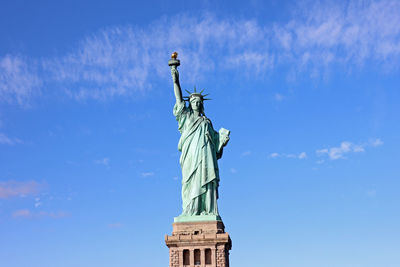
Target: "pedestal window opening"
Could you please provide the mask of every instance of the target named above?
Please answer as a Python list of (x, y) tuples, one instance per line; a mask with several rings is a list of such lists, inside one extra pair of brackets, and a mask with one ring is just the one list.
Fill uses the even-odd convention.
[(195, 249), (194, 252), (194, 264), (197, 265), (201, 265), (201, 254), (199, 249)]
[(185, 249), (187, 250), (183, 250), (183, 265), (190, 265), (190, 254), (189, 250)]
[(210, 265), (212, 264), (212, 260), (211, 260), (212, 258), (211, 249), (205, 249), (205, 263), (206, 265)]

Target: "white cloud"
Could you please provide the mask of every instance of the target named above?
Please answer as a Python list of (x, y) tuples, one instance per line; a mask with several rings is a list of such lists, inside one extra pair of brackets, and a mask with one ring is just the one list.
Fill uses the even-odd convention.
[(141, 177), (149, 177), (154, 176), (155, 173), (153, 172), (144, 172), (140, 174), (143, 176)]
[(258, 52), (245, 52), (241, 54), (232, 55), (226, 59), (226, 65), (230, 68), (243, 68), (246, 70), (251, 70), (252, 76), (262, 74), (268, 69), (272, 69), (274, 62), (273, 55), (269, 54), (265, 52), (262, 53)]
[(342, 142), (339, 147), (334, 147), (327, 149), (318, 150), (317, 153), (318, 154), (320, 155), (326, 153), (328, 154), (330, 159), (334, 160), (338, 159), (343, 158), (344, 154), (345, 154), (351, 151), (356, 152), (360, 150), (354, 150), (353, 148), (353, 144), (349, 142)]
[(299, 159), (303, 159), (307, 158), (307, 156), (306, 152), (301, 152), (298, 156)]
[(17, 210), (12, 213), (12, 216), (15, 217), (25, 217), (25, 218), (33, 216), (32, 215), (32, 213), (27, 209), (20, 209), (22, 210)]
[(0, 133), (0, 144), (11, 145), (20, 144), (23, 142), (20, 139), (16, 138), (11, 138), (7, 136), (3, 133)]
[(321, 149), (316, 151), (317, 155), (320, 156), (327, 154), (331, 160), (335, 160), (337, 159), (344, 158), (344, 154), (348, 153), (353, 150), (352, 148), (353, 144), (349, 142), (342, 142), (339, 147), (334, 147), (327, 149)]
[(1, 198), (5, 199), (13, 197), (21, 197), (38, 194), (45, 186), (35, 181), (30, 181), (20, 182), (12, 180), (8, 180), (10, 181), (0, 181), (0, 200)]
[(283, 153), (278, 153), (274, 152), (269, 155), (269, 158), (279, 158), (277, 157), (287, 158), (300, 159), (300, 160), (308, 158), (306, 152), (302, 152), (298, 154), (290, 153), (289, 154)]
[(237, 173), (237, 169), (233, 168), (231, 168), (230, 171), (232, 174), (236, 174)]
[(57, 218), (55, 219), (66, 217), (70, 215), (69, 213), (62, 211), (52, 212), (42, 211), (36, 214), (35, 215), (35, 216), (40, 217), (44, 217)]
[(284, 96), (278, 93), (275, 93), (274, 97), (276, 101), (280, 102), (281, 101), (284, 99)]
[[(256, 66), (259, 71), (263, 70), (268, 56), (257, 51), (250, 51), (243, 54), (242, 50), (249, 42), (253, 42), (261, 28), (256, 23), (249, 21), (231, 21), (219, 19), (212, 15), (205, 15), (200, 18), (193, 18), (182, 14), (169, 20), (163, 19), (151, 24), (147, 27), (141, 28), (131, 26), (108, 28), (87, 37), (82, 41), (76, 51), (59, 58), (46, 60), (43, 65), (55, 81), (69, 84), (66, 90), (67, 94), (77, 99), (93, 98), (102, 100), (110, 97), (140, 93), (151, 88), (151, 82), (157, 77), (169, 78), (166, 62), (170, 53), (178, 49), (182, 62), (190, 62), (190, 70), (185, 77), (185, 82), (193, 83), (205, 73), (214, 69), (218, 65), (228, 67), (240, 64), (246, 64), (252, 68)], [(219, 53), (226, 49), (228, 45), (235, 49), (230, 53)], [(76, 91), (75, 87), (80, 87)]]
[(279, 156), (279, 154), (275, 152), (273, 154), (272, 152), (269, 156), (269, 157), (274, 158), (280, 157)]
[(244, 151), (241, 155), (244, 157), (249, 156), (251, 155), (251, 151)]
[(95, 165), (96, 164), (103, 165), (107, 167), (109, 167), (110, 159), (106, 157), (106, 158), (101, 159), (97, 160), (94, 160)]
[(345, 141), (341, 143), (339, 147), (333, 147), (316, 150), (317, 157), (318, 156), (322, 156), (327, 155), (331, 160), (344, 159), (346, 154), (352, 153), (356, 153), (365, 152), (366, 147), (376, 147), (381, 145), (384, 143), (379, 139), (374, 139), (369, 142), (370, 143), (359, 144), (355, 144), (351, 142)]
[(185, 74), (185, 83), (193, 84), (218, 71), (234, 71), (239, 75), (262, 79), (277, 66), (289, 66), (296, 72), (308, 72), (310, 76), (318, 76), (324, 69), (339, 64), (342, 68), (362, 68), (366, 63), (385, 64), (396, 69), (400, 67), (400, 2), (395, 0), (369, 1), (351, 0), (345, 3), (339, 1), (328, 3), (307, 2), (291, 8), (296, 11), (285, 21), (272, 24), (262, 24), (252, 19), (227, 19), (208, 13), (194, 17), (178, 13), (175, 17), (160, 19), (144, 27), (132, 26), (119, 26), (106, 28), (83, 38), (70, 53), (51, 58), (36, 60), (27, 60), (21, 57), (7, 55), (0, 59), (0, 100), (9, 102), (26, 103), (32, 96), (40, 94), (39, 88), (43, 84), (49, 84), (52, 89), (56, 88), (77, 100), (90, 99), (105, 100), (113, 97), (138, 95), (152, 89), (151, 85), (160, 78), (165, 80), (170, 79), (166, 62), (171, 52), (177, 50), (182, 63), (181, 69)]
[(393, 58), (398, 58), (400, 54), (400, 2), (394, 0), (372, 1), (358, 1), (354, 0), (347, 3), (334, 2), (330, 3), (318, 3), (312, 2), (301, 5), (294, 17), (285, 26), (275, 25), (275, 34), (278, 41), (287, 52), (287, 58), (301, 58), (303, 65), (328, 65), (332, 63), (355, 63), (360, 66), (368, 60), (374, 60), (378, 62), (392, 62)]
[(7, 55), (0, 59), (0, 101), (8, 102), (9, 103), (16, 102), (21, 105), (29, 104), (29, 102), (32, 96), (37, 95), (40, 91), (39, 89), (42, 83), (41, 80), (33, 69), (34, 68), (34, 64), (28, 62), (22, 58), (17, 56)]
[(17, 210), (12, 213), (12, 216), (16, 218), (39, 218), (43, 217), (54, 218), (62, 218), (68, 216), (68, 213), (62, 211), (52, 212), (43, 211), (37, 212), (31, 212), (30, 210), (26, 209), (20, 209), (22, 210)]
[(365, 150), (364, 146), (360, 145), (353, 145), (353, 151), (356, 152), (365, 152)]
[(377, 139), (373, 139), (369, 141), (371, 142), (369, 143), (372, 147), (376, 147), (380, 146), (384, 144), (382, 140), (378, 138)]
[(40, 202), (40, 198), (38, 197), (35, 198), (35, 203), (34, 204), (35, 208), (37, 208), (42, 205), (42, 202)]

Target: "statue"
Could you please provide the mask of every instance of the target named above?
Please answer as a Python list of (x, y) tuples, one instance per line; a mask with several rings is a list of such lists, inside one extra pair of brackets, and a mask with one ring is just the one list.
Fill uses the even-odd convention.
[[(210, 120), (205, 116), (203, 102), (208, 99), (202, 94), (204, 90), (197, 92), (196, 87), (192, 93), (188, 92), (189, 96), (183, 98), (179, 80), (179, 74), (177, 68), (180, 64), (175, 51), (168, 62), (171, 69), (171, 73), (173, 81), (176, 100), (173, 110), (173, 114), (178, 122), (178, 128), (181, 134), (177, 150), (181, 151), (180, 163), (182, 170), (182, 214), (175, 218), (175, 222), (203, 220), (221, 220), (217, 206), (219, 179), (218, 159), (222, 158), (223, 148), (228, 144), (230, 131), (222, 128), (217, 133), (214, 129)], [(188, 101), (188, 106), (184, 102)]]

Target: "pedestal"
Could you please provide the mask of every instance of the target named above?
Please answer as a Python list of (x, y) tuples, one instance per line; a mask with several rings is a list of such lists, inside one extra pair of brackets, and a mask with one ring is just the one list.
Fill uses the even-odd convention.
[(229, 250), (231, 249), (232, 243), (229, 234), (225, 232), (225, 228), (222, 221), (202, 221), (198, 222), (177, 222), (173, 223), (173, 231), (171, 236), (167, 235), (165, 237), (165, 241), (170, 253), (170, 267), (229, 267)]

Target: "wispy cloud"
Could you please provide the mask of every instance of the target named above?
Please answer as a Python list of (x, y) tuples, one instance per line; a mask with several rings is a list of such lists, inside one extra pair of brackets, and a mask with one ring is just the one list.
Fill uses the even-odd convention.
[(12, 216), (15, 217), (31, 217), (32, 215), (32, 213), (27, 209), (20, 209), (22, 210), (17, 210), (12, 213)]
[(339, 2), (310, 2), (306, 4), (300, 4), (293, 18), (285, 25), (275, 25), (275, 34), (276, 38), (286, 53), (284, 60), (298, 58), (298, 63), (315, 67), (337, 63), (351, 63), (361, 66), (368, 60), (373, 60), (379, 63), (385, 62), (394, 63), (391, 59), (400, 57), (400, 2), (393, 0), (371, 1), (354, 1), (339, 4)]
[(246, 151), (242, 152), (241, 156), (246, 157), (246, 156), (250, 156), (251, 155), (251, 151)]
[(35, 208), (37, 208), (42, 205), (42, 202), (41, 202), (39, 197), (36, 197), (35, 199), (35, 203), (34, 204)]
[(22, 197), (26, 196), (35, 195), (39, 193), (44, 187), (44, 185), (39, 183), (35, 181), (32, 181), (20, 182), (12, 180), (8, 180), (10, 181), (0, 181), (0, 199), (5, 199), (13, 197), (18, 197), (18, 196)]
[(236, 168), (231, 168), (230, 171), (232, 174), (236, 174), (238, 172)]
[[(166, 63), (169, 54), (173, 51), (178, 50), (182, 62), (190, 62), (190, 72), (186, 72), (185, 81), (191, 83), (203, 78), (206, 73), (218, 69), (231, 69), (239, 66), (261, 75), (272, 66), (273, 58), (265, 48), (265, 44), (268, 40), (262, 26), (251, 20), (238, 20), (220, 19), (210, 13), (196, 18), (181, 14), (173, 18), (169, 19), (164, 18), (142, 28), (132, 26), (107, 28), (85, 38), (80, 43), (76, 50), (67, 55), (43, 62), (44, 69), (50, 73), (50, 77), (56, 82), (68, 85), (65, 91), (68, 95), (77, 99), (83, 99), (92, 98), (101, 100), (115, 96), (140, 94), (151, 88), (152, 81), (158, 77), (169, 78)], [(189, 65), (182, 65), (181, 69), (183, 70)], [(262, 45), (256, 43), (262, 41)], [(252, 47), (257, 49), (248, 49)]]
[(50, 212), (44, 211), (40, 211), (42, 212), (37, 213), (37, 216), (41, 217), (58, 218), (62, 218), (66, 217), (70, 215), (70, 213), (62, 211)]
[(0, 101), (23, 103), (43, 91), (40, 85), (47, 84), (78, 100), (90, 99), (105, 100), (112, 97), (142, 94), (151, 89), (151, 85), (160, 78), (169, 80), (166, 60), (171, 52), (177, 50), (182, 62), (191, 62), (180, 67), (185, 73), (185, 82), (192, 84), (206, 77), (210, 72), (225, 71), (232, 71), (244, 78), (262, 78), (279, 66), (287, 66), (295, 72), (308, 72), (313, 77), (328, 67), (339, 65), (343, 68), (363, 68), (367, 63), (384, 64), (396, 69), (400, 68), (400, 2), (395, 0), (369, 1), (351, 0), (347, 2), (331, 2), (317, 3), (308, 1), (293, 8), (295, 12), (286, 21), (269, 24), (263, 24), (253, 19), (244, 19), (222, 18), (210, 13), (195, 17), (179, 14), (171, 18), (162, 18), (144, 27), (131, 26), (106, 28), (83, 38), (69, 53), (46, 59), (28, 59), (18, 56), (7, 55), (0, 59)]
[(276, 152), (269, 154), (268, 158), (287, 158), (300, 159), (300, 160), (308, 158), (306, 152), (302, 152), (297, 154), (289, 153), (290, 154), (284, 153), (279, 153)]
[(29, 104), (31, 97), (39, 94), (42, 83), (41, 79), (37, 73), (35, 69), (37, 67), (35, 63), (29, 62), (23, 58), (18, 56), (6, 55), (0, 59), (0, 100), (4, 102), (16, 102), (21, 105), (25, 105)]
[(145, 172), (141, 173), (141, 176), (144, 177), (149, 177), (154, 176), (155, 173), (153, 172)]
[(359, 152), (363, 152), (365, 150), (361, 147), (356, 147), (353, 143), (344, 141), (346, 142), (341, 143), (339, 147), (335, 147), (320, 149), (316, 151), (317, 155), (319, 156), (328, 155), (331, 160), (335, 160), (339, 159), (344, 158), (344, 155), (350, 152), (355, 152), (355, 153)]
[(382, 140), (378, 138), (379, 139), (372, 139), (367, 143), (360, 144), (356, 144), (347, 141), (341, 142), (340, 146), (336, 147), (332, 147), (320, 149), (319, 148), (316, 152), (317, 156), (328, 156), (330, 160), (345, 159), (345, 155), (351, 153), (356, 153), (365, 152), (366, 147), (376, 147), (384, 144)]
[(13, 138), (9, 137), (3, 133), (0, 133), (0, 144), (9, 145), (21, 144), (22, 142), (21, 140), (17, 138)]
[(303, 159), (307, 158), (307, 156), (306, 152), (302, 152), (297, 156), (299, 159)]
[(106, 167), (109, 167), (110, 161), (110, 159), (106, 157), (107, 158), (97, 159), (99, 160), (94, 160), (94, 163), (100, 165), (102, 165)]
[(382, 140), (378, 138), (377, 139), (373, 139), (369, 141), (369, 145), (373, 147), (377, 147), (382, 145), (384, 144)]
[(283, 100), (284, 98), (284, 96), (278, 93), (275, 93), (274, 98), (275, 100), (279, 102)]
[(68, 216), (69, 214), (65, 212), (60, 211), (54, 212), (41, 211), (39, 212), (33, 212), (28, 209), (19, 209), (21, 210), (17, 210), (12, 213), (12, 216), (16, 218), (41, 218), (45, 217), (52, 218), (62, 218)]

